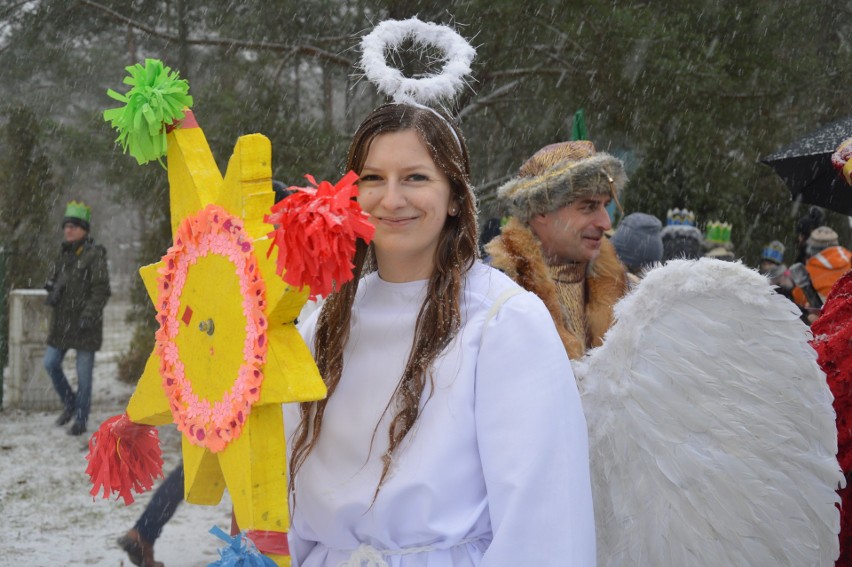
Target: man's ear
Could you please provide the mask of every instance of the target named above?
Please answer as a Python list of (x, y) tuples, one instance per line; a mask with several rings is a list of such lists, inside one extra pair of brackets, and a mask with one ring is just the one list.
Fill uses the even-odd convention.
[(530, 217), (528, 223), (530, 227), (537, 228), (543, 226), (546, 222), (546, 215), (542, 213), (538, 213)]

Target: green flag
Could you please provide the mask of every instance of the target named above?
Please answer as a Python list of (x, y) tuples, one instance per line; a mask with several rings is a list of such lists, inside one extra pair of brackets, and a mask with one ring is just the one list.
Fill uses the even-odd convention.
[(584, 111), (582, 108), (576, 111), (573, 118), (571, 140), (573, 141), (584, 140), (588, 140), (588, 133), (586, 127), (584, 116)]

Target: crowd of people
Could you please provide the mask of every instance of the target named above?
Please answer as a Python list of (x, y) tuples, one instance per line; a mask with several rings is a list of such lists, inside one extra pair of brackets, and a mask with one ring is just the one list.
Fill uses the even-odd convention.
[[(478, 261), (477, 211), (463, 135), (448, 117), (434, 110), (389, 103), (368, 115), (353, 139), (347, 166), (361, 176), (359, 202), (377, 227), (373, 244), (359, 243), (354, 280), (342, 286), (305, 320), (300, 327), (329, 387), (328, 399), (285, 408), (291, 458), (291, 552), (298, 565), (483, 565), (488, 564), (595, 565), (596, 547), (586, 423), (571, 364), (602, 343), (614, 320), (614, 306), (654, 268), (674, 259), (735, 259), (730, 224), (711, 222), (702, 234), (691, 210), (671, 209), (664, 225), (658, 217), (638, 211), (625, 216), (614, 230), (608, 208), (628, 184), (622, 162), (584, 140), (549, 145), (536, 152), (498, 192), (510, 218), (490, 224), (491, 234)], [(815, 207), (797, 223), (800, 256), (817, 294), (823, 301), (832, 281), (850, 268), (850, 255)], [(135, 526), (118, 540), (135, 566), (161, 567), (154, 558), (153, 545), (183, 497), (181, 465), (164, 482)], [(816, 310), (785, 264), (785, 245), (776, 240), (763, 247), (759, 269), (782, 294), (801, 305), (804, 318)]]
[[(594, 566), (625, 550), (602, 549), (593, 485), (604, 481), (605, 468), (593, 468), (588, 420), (575, 366), (607, 341), (623, 298), (643, 288), (643, 278), (668, 261), (683, 259), (730, 267), (736, 256), (729, 223), (710, 221), (700, 227), (692, 211), (672, 208), (664, 222), (645, 212), (631, 212), (615, 228), (608, 210), (628, 185), (623, 162), (586, 140), (548, 144), (529, 157), (497, 193), (507, 220), (486, 222), (487, 242), (481, 240), (470, 162), (463, 132), (448, 113), (406, 98), (381, 105), (364, 118), (351, 140), (345, 169), (359, 174), (359, 204), (376, 229), (371, 243), (358, 242), (352, 280), (341, 285), (298, 325), (329, 391), (326, 399), (284, 406), (290, 493), (281, 495), (281, 505), (290, 507), (289, 549), (295, 566), (466, 567), (509, 565)], [(66, 242), (51, 278), (54, 290), (61, 279), (66, 291), (56, 301), (55, 324), (62, 339), (51, 342), (45, 364), (65, 405), (59, 424), (75, 419), (72, 435), (86, 431), (91, 369), (79, 367), (100, 344), (100, 314), (110, 290), (98, 267), (106, 255), (87, 238), (90, 212), (71, 208), (64, 219)], [(774, 240), (763, 248), (759, 269), (782, 294), (801, 307), (803, 320), (814, 321), (834, 281), (850, 268), (850, 254), (816, 208), (798, 223), (798, 255), (787, 269), (784, 244)], [(821, 495), (810, 512), (797, 508), (770, 520), (795, 524), (816, 538), (802, 545), (808, 564), (825, 564), (819, 557), (836, 556), (835, 544), (820, 544), (836, 525), (834, 495), (840, 473), (832, 454), (806, 486), (783, 483), (773, 498), (783, 501), (794, 492)], [(117, 541), (135, 565), (159, 567), (152, 546), (182, 498), (183, 466), (170, 474), (137, 524)], [(724, 543), (766, 559), (762, 564), (792, 565), (793, 547), (744, 511), (736, 539)], [(818, 377), (814, 361), (802, 353), (808, 346), (796, 320), (784, 340), (800, 342), (784, 355), (798, 357), (807, 379)], [(788, 411), (813, 412), (823, 424), (831, 401), (818, 395), (823, 384), (811, 384), (819, 399), (806, 407), (795, 395), (786, 400)], [(707, 434), (697, 425), (674, 421), (668, 426), (690, 431), (677, 450), (704, 452)], [(81, 390), (74, 394), (61, 372), (61, 358), (69, 347), (77, 349)], [(805, 441), (799, 455), (831, 446), (831, 436), (814, 423), (803, 423)], [(83, 285), (71, 295), (71, 269), (81, 269)], [(676, 543), (663, 533), (651, 545), (659, 549)], [(675, 498), (689, 499), (690, 486), (675, 486)], [(732, 396), (749, 387), (732, 375)], [(760, 467), (751, 454), (748, 467), (741, 481)], [(708, 541), (719, 535), (709, 525), (701, 536)], [(628, 519), (608, 530), (631, 530)], [(93, 337), (91, 342), (69, 341), (71, 337)], [(60, 318), (65, 300), (71, 311)]]
[[(627, 215), (613, 234), (608, 208), (627, 184), (622, 162), (585, 140), (552, 144), (537, 151), (497, 193), (511, 216), (483, 249), (489, 263), (477, 262), (475, 205), (464, 138), (450, 118), (434, 110), (398, 103), (380, 107), (365, 119), (352, 141), (347, 167), (361, 176), (359, 201), (377, 228), (373, 244), (359, 246), (354, 279), (332, 295), (300, 328), (330, 389), (327, 399), (285, 409), (290, 452), (291, 553), (301, 567), (340, 565), (594, 565), (614, 550), (597, 549), (586, 424), (570, 360), (579, 360), (604, 342), (618, 303), (656, 263), (676, 258), (734, 260), (730, 224), (713, 222), (702, 235), (690, 211), (672, 210), (666, 225), (648, 214)], [(816, 482), (823, 493), (834, 494), (840, 474), (831, 447), (831, 432), (822, 430), (812, 444), (821, 451), (824, 480)], [(834, 555), (826, 527), (812, 530), (824, 543), (801, 545), (826, 557)], [(783, 250), (776, 241), (765, 248), (764, 261), (782, 266)], [(808, 367), (807, 345), (791, 326), (796, 356)], [(784, 543), (769, 538), (762, 557), (785, 555)], [(814, 255), (825, 231), (815, 227), (805, 240)], [(819, 507), (822, 520), (837, 512), (829, 497)], [(810, 368), (813, 392), (827, 388), (814, 367)], [(823, 398), (821, 420), (831, 413), (830, 402)], [(745, 554), (760, 546), (741, 545)], [(793, 423), (807, 431), (812, 424)]]
[[(829, 292), (837, 280), (852, 267), (852, 253), (840, 243), (837, 231), (825, 224), (825, 215), (819, 207), (811, 207), (795, 224), (796, 254), (790, 267), (785, 261), (786, 246), (778, 239), (764, 244), (756, 269), (768, 279), (778, 292), (791, 300), (801, 309), (803, 320), (810, 325), (817, 318)], [(696, 225), (695, 213), (685, 209), (670, 209), (667, 214), (665, 227), (657, 217), (641, 212), (628, 213), (618, 224), (611, 236), (618, 258), (626, 266), (632, 286), (636, 284), (645, 272), (655, 266), (676, 258), (695, 259), (707, 257), (730, 261), (738, 259), (731, 238), (731, 225), (711, 220), (703, 233)]]
[[(634, 288), (648, 270), (674, 259), (696, 260), (705, 257), (728, 261), (738, 260), (731, 234), (731, 224), (714, 221), (707, 222), (704, 232), (700, 230), (695, 213), (687, 209), (674, 208), (667, 211), (665, 224), (656, 216), (643, 212), (632, 212), (625, 215), (615, 228), (609, 215), (599, 219), (595, 231), (603, 235), (600, 253), (594, 271), (608, 270), (620, 278), (619, 268), (613, 268), (612, 261), (619, 261), (625, 270), (628, 290)], [(795, 224), (796, 251), (790, 265), (785, 261), (786, 247), (779, 239), (767, 242), (762, 249), (756, 269), (767, 278), (776, 291), (791, 300), (801, 309), (803, 321), (810, 324), (816, 319), (834, 283), (852, 267), (852, 253), (840, 243), (838, 233), (826, 224), (824, 210), (812, 206)], [(574, 301), (566, 299), (564, 286), (548, 289), (547, 279), (517, 272), (519, 259), (524, 258), (521, 269), (539, 272), (566, 270), (557, 257), (545, 261), (538, 245), (547, 247), (552, 239), (545, 224), (535, 229), (537, 221), (522, 223), (529, 220), (516, 210), (502, 218), (492, 217), (485, 221), (481, 239), (484, 261), (517, 278), (538, 282), (535, 292), (547, 302), (553, 303), (558, 288), (564, 304), (576, 304), (576, 292)], [(572, 151), (591, 142), (568, 142), (547, 147), (541, 152)], [(625, 290), (619, 281), (606, 289), (616, 290), (613, 300), (619, 299)], [(569, 249), (568, 255), (561, 259), (581, 263), (584, 259)], [(563, 275), (552, 277), (557, 284), (579, 276)], [(598, 324), (597, 338), (590, 341), (591, 346), (600, 344), (601, 328)], [(515, 206), (512, 199), (506, 199), (506, 207)], [(596, 276), (589, 272), (587, 286)], [(599, 287), (592, 286), (589, 293), (594, 295)], [(609, 326), (605, 317), (603, 331)], [(583, 352), (574, 348), (572, 355)], [(560, 240), (568, 241), (568, 237), (563, 235)]]

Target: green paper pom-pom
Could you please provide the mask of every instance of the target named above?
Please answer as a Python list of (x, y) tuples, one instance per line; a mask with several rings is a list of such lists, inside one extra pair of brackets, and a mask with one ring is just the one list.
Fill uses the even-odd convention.
[(122, 107), (105, 110), (102, 116), (120, 133), (116, 141), (121, 143), (125, 153), (129, 152), (141, 164), (160, 159), (167, 153), (166, 126), (184, 118), (184, 108), (192, 107), (193, 99), (188, 93), (190, 87), (187, 81), (179, 78), (179, 73), (172, 70), (157, 59), (146, 59), (144, 67), (138, 64), (125, 68), (131, 76), (125, 78), (123, 82), (132, 87), (124, 96), (110, 89), (106, 93), (112, 98), (126, 104)]

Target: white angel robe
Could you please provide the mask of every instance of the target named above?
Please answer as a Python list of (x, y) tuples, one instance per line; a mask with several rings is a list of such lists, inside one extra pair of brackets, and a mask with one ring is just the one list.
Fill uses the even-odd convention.
[[(400, 445), (382, 489), (373, 502), (388, 441), (388, 427), (394, 411), (385, 411), (397, 385), (412, 346), (415, 320), (426, 291), (427, 282), (388, 283), (373, 273), (361, 282), (353, 310), (350, 339), (344, 354), (344, 372), (327, 406), (319, 441), (295, 478), (295, 498), (290, 535), (291, 554), (297, 567), (356, 565), (403, 567), (588, 566), (595, 565), (595, 533), (589, 472), (587, 430), (573, 373), (548, 311), (536, 296), (522, 290), (501, 273), (478, 262), (467, 275), (462, 298), (462, 329), (434, 365), (434, 388), (425, 387), (418, 421)], [(312, 348), (316, 316), (307, 320), (301, 331)], [(296, 406), (287, 406), (288, 436), (295, 430)]]

